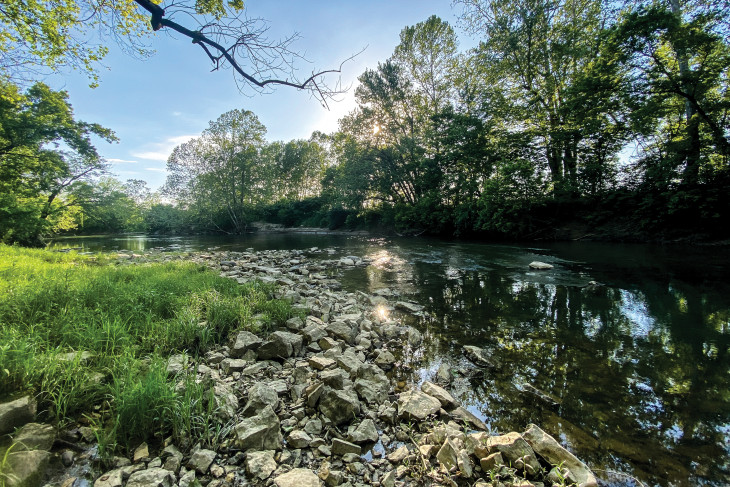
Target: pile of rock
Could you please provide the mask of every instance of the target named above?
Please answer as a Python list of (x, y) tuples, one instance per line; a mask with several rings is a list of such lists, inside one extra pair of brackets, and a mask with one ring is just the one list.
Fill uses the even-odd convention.
[(354, 257), (313, 262), (302, 251), (271, 251), (267, 252), (211, 252), (189, 255), (188, 259), (211, 266), (225, 276), (243, 282), (255, 277), (279, 284), (279, 296), (307, 312), (306, 319), (291, 318), (284, 328), (263, 338), (246, 331), (239, 332), (230, 343), (210, 351), (197, 362), (183, 355), (170, 357), (168, 371), (173, 376), (192, 374), (215, 394), (216, 418), (225, 434), (214, 450), (190, 443), (175, 445), (169, 440), (152, 456), (146, 444), (136, 450), (132, 459), (118, 459), (114, 468), (95, 478), (94, 487), (189, 486), (199, 483), (208, 487), (274, 485), (280, 487), (377, 485), (387, 487), (412, 484), (500, 486), (597, 485), (589, 469), (534, 424), (525, 432), (490, 437), (483, 422), (461, 406), (449, 392), (431, 381), (398, 394), (389, 373), (398, 363), (398, 354), (405, 348), (418, 346), (423, 338), (417, 330), (388, 317), (396, 308), (409, 313), (423, 312), (417, 304), (399, 300), (390, 292), (373, 295), (342, 292), (330, 270), (367, 264), (367, 260)]

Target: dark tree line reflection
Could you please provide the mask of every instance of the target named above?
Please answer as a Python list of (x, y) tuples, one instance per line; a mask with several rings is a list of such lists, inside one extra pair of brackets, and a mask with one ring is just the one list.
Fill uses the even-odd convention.
[[(660, 275), (633, 282), (621, 282), (614, 273), (610, 285), (565, 284), (532, 277), (507, 265), (475, 265), (445, 252), (440, 259), (415, 258), (411, 262), (360, 271), (372, 289), (387, 285), (397, 288), (426, 305), (428, 316), (414, 322), (425, 333), (421, 365), (431, 375), (440, 361), (468, 373), (452, 385), (462, 402), (478, 409), (495, 432), (519, 431), (532, 421), (541, 425), (595, 468), (629, 473), (648, 485), (727, 485), (730, 481), (730, 366), (729, 353), (730, 295), (726, 286), (694, 284)], [(489, 349), (497, 366), (493, 369), (476, 369), (461, 357), (462, 346), (469, 344)], [(525, 383), (554, 398), (560, 406), (552, 407), (525, 388)], [(614, 485), (634, 485), (629, 480), (599, 472)]]

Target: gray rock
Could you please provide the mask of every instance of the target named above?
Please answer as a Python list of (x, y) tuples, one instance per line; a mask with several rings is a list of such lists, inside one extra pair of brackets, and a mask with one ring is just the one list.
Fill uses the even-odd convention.
[(351, 422), (360, 412), (360, 403), (356, 395), (352, 392), (341, 390), (335, 390), (326, 386), (319, 399), (318, 406), (323, 415), (332, 421), (336, 426), (347, 422)]
[(13, 439), (14, 446), (13, 451), (28, 450), (39, 450), (50, 451), (56, 436), (55, 429), (50, 425), (34, 423), (28, 423), (18, 430)]
[(197, 472), (204, 475), (208, 470), (213, 462), (216, 456), (216, 452), (211, 450), (203, 449), (199, 449), (193, 453), (190, 459), (187, 464), (188, 468), (194, 469)]
[(534, 261), (529, 264), (529, 268), (536, 270), (549, 270), (554, 268), (554, 266), (543, 262), (538, 261)]
[(463, 422), (467, 424), (474, 429), (483, 431), (487, 431), (487, 427), (485, 423), (473, 414), (464, 408), (460, 406), (450, 412), (451, 416), (458, 421)]
[(41, 485), (41, 481), (48, 467), (51, 457), (51, 453), (41, 450), (35, 450), (31, 451), (19, 451), (10, 453), (4, 458), (2, 476), (0, 480), (5, 479), (5, 487), (29, 487)]
[(409, 313), (417, 313), (423, 310), (424, 308), (423, 306), (415, 303), (403, 301), (399, 301), (395, 303), (395, 308)]
[(247, 368), (250, 364), (247, 360), (241, 359), (226, 358), (221, 361), (221, 368), (225, 375), (229, 375), (235, 372), (240, 372)]
[(34, 420), (37, 406), (37, 402), (29, 396), (25, 396), (7, 403), (0, 404), (0, 435), (7, 434), (13, 432), (16, 428), (21, 426)]
[(121, 487), (123, 484), (123, 470), (120, 468), (114, 470), (106, 472), (97, 479), (94, 483), (94, 487)]
[(312, 438), (309, 434), (304, 431), (300, 430), (294, 430), (287, 436), (287, 443), (290, 447), (298, 449), (307, 447), (312, 442)]
[(437, 413), (441, 408), (441, 404), (439, 400), (424, 393), (416, 390), (412, 390), (401, 394), (398, 400), (398, 409), (400, 418), (407, 419), (423, 420), (430, 415)]
[(378, 355), (375, 360), (375, 364), (385, 370), (390, 370), (395, 364), (396, 360), (393, 354), (386, 350), (382, 350)]
[(271, 407), (267, 405), (258, 415), (245, 419), (234, 427), (234, 443), (236, 447), (240, 449), (263, 450), (278, 450), (282, 448), (283, 439), (280, 430), (280, 422), (278, 418)]
[(556, 465), (561, 465), (569, 470), (575, 482), (581, 487), (597, 487), (597, 481), (595, 477), (588, 467), (576, 457), (560, 445), (557, 441), (534, 424), (531, 424), (522, 436), (522, 437), (532, 448), (535, 452), (551, 464)]
[(407, 447), (406, 448), (405, 444), (386, 456), (387, 460), (393, 463), (399, 463), (403, 461), (410, 453)]
[(147, 443), (143, 442), (134, 450), (132, 458), (134, 463), (138, 463), (142, 461), (149, 461), (150, 459), (149, 449)]
[(343, 440), (335, 438), (332, 442), (331, 453), (335, 455), (343, 456), (349, 453), (353, 454), (360, 455), (361, 451), (361, 447), (353, 443)]
[(451, 374), (450, 369), (444, 362), (439, 367), (436, 374), (436, 382), (440, 384), (447, 385), (451, 383), (452, 378)]
[(301, 468), (296, 468), (273, 479), (277, 487), (319, 487), (320, 483), (317, 475), (309, 469)]
[(322, 430), (322, 422), (318, 419), (315, 418), (308, 420), (304, 427), (305, 432), (311, 435), (317, 435), (321, 434)]
[(329, 335), (333, 337), (344, 341), (353, 346), (357, 333), (356, 328), (349, 324), (343, 321), (334, 321), (326, 325), (326, 330)]
[(336, 364), (335, 360), (321, 356), (314, 356), (309, 359), (309, 365), (314, 369), (321, 371), (334, 366)]
[(470, 346), (468, 345), (463, 347), (463, 351), (467, 358), (476, 364), (476, 365), (494, 368), (495, 364), (484, 349), (474, 346)]
[(327, 332), (324, 326), (312, 323), (310, 323), (302, 332), (303, 336), (306, 338), (309, 343), (317, 343), (321, 340), (327, 336)]
[[(538, 461), (532, 448), (519, 433), (512, 432), (505, 435), (497, 436), (492, 436), (487, 439), (487, 446), (490, 452), (498, 452), (502, 454), (504, 460), (519, 470), (524, 470), (529, 475), (534, 475), (540, 471), (540, 466)], [(521, 466), (518, 466), (518, 461)]]
[(339, 367), (347, 372), (351, 377), (355, 377), (363, 363), (357, 355), (354, 349), (348, 349), (337, 357), (336, 361), (338, 366)]
[(334, 389), (341, 390), (344, 388), (344, 382), (347, 376), (347, 375), (343, 370), (339, 369), (324, 371), (320, 374), (320, 378), (324, 384)]
[(132, 474), (127, 482), (126, 487), (171, 487), (174, 485), (175, 481), (174, 477), (170, 471), (160, 468), (149, 468), (151, 469), (141, 470)]
[(279, 400), (277, 392), (265, 382), (259, 382), (250, 387), (248, 398), (248, 400), (242, 411), (243, 416), (250, 417), (256, 415), (267, 406), (269, 406), (274, 410), (276, 410)]
[(252, 451), (247, 454), (245, 464), (246, 470), (249, 476), (262, 481), (266, 480), (277, 468), (277, 464), (274, 458), (275, 452), (272, 450), (267, 450), (265, 451)]
[(276, 359), (284, 359), (299, 354), (303, 343), (303, 339), (301, 335), (291, 333), (283, 331), (277, 331), (268, 336), (268, 340), (262, 344), (257, 350), (259, 360)]
[(215, 405), (215, 417), (224, 422), (225, 422), (235, 417), (239, 404), (238, 398), (231, 388), (224, 383), (218, 381), (213, 388)]
[(436, 457), (444, 470), (448, 472), (453, 468), (458, 466), (458, 448), (451, 439), (446, 439), (436, 455)]
[(354, 388), (360, 398), (368, 404), (371, 405), (381, 404), (387, 399), (389, 388), (389, 383), (377, 382), (365, 379), (357, 379), (354, 384)]
[(178, 484), (178, 487), (189, 487), (195, 483), (196, 478), (195, 471), (191, 470), (190, 470), (182, 476)]
[(167, 367), (167, 371), (168, 375), (173, 376), (183, 373), (187, 369), (189, 365), (189, 357), (185, 354), (177, 354), (172, 356), (168, 360)]
[(349, 439), (351, 442), (360, 444), (365, 443), (373, 443), (378, 441), (379, 436), (374, 422), (370, 419), (365, 419), (356, 428), (352, 428), (352, 431), (348, 432)]
[(240, 331), (237, 336), (233, 346), (231, 349), (230, 354), (232, 358), (241, 358), (247, 351), (251, 350), (255, 351), (262, 344), (262, 339), (251, 332), (245, 331)]
[(421, 390), (425, 393), (439, 400), (442, 406), (446, 409), (451, 409), (455, 408), (459, 405), (457, 401), (447, 391), (435, 384), (429, 381), (425, 381), (421, 386)]

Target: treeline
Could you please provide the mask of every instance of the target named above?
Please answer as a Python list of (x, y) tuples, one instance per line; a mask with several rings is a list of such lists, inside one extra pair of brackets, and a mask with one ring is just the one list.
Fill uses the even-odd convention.
[[(462, 52), (454, 28), (436, 16), (404, 29), (391, 57), (361, 75), (355, 92), (358, 108), (341, 120), (339, 130), (332, 134), (315, 133), (309, 140), (266, 143), (265, 128), (252, 112), (235, 110), (222, 115), (201, 136), (177, 147), (168, 160), (169, 177), (157, 200), (147, 198), (139, 224), (145, 231), (242, 233), (254, 220), (264, 220), (291, 225), (379, 228), (389, 231), (448, 235), (529, 238), (580, 238), (584, 236), (626, 238), (725, 237), (730, 232), (727, 188), (730, 181), (730, 4), (725, 1), (604, 2), (597, 0), (457, 0), (461, 27), (480, 39), (478, 47)], [(100, 182), (85, 187), (99, 202), (105, 193)], [(84, 231), (91, 231), (87, 223), (98, 208), (83, 205)], [(78, 201), (94, 202), (94, 197), (75, 194)], [(128, 198), (139, 206), (141, 200), (127, 191)]]

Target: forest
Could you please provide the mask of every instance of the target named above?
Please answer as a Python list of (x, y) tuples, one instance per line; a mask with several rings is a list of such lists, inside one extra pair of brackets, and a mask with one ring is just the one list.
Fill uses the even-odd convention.
[[(730, 6), (726, 1), (652, 1), (619, 3), (597, 0), (458, 0), (459, 25), (453, 26), (436, 16), (403, 28), (391, 56), (360, 75), (355, 90), (357, 108), (340, 120), (338, 131), (328, 134), (314, 132), (308, 140), (267, 141), (266, 128), (254, 113), (240, 108), (220, 115), (200, 136), (176, 147), (167, 160), (167, 181), (159, 191), (151, 191), (143, 180), (116, 180), (91, 141), (116, 139), (112, 129), (76, 120), (67, 94), (40, 83), (22, 85), (6, 75), (0, 83), (0, 241), (40, 246), (45, 238), (60, 233), (146, 232), (160, 234), (245, 233), (258, 221), (336, 229), (363, 229), (403, 235), (427, 234), (485, 239), (596, 239), (630, 241), (689, 241), (720, 240), (728, 237), (730, 165)], [(461, 51), (457, 28), (480, 40), (476, 47)]]

